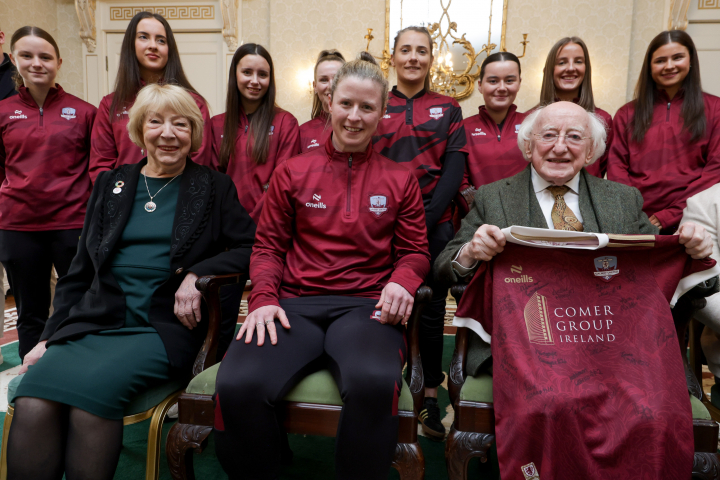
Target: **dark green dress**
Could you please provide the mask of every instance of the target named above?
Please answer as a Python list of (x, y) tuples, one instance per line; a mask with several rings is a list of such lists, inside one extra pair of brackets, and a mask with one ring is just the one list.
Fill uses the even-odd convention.
[[(36, 365), (30, 367), (18, 387), (15, 397), (27, 396), (46, 399), (70, 405), (108, 419), (122, 419), (125, 406), (137, 395), (162, 382), (169, 380), (170, 366), (164, 346), (158, 333), (147, 320), (152, 294), (171, 275), (170, 266), (171, 235), (181, 177), (177, 178), (166, 186), (155, 199), (157, 209), (150, 214), (143, 208), (149, 198), (142, 174), (139, 180), (132, 210), (111, 262), (112, 273), (125, 294), (126, 304), (126, 320), (122, 328), (85, 335), (81, 338), (50, 346)], [(148, 186), (153, 195), (167, 183), (168, 179), (147, 178)]]

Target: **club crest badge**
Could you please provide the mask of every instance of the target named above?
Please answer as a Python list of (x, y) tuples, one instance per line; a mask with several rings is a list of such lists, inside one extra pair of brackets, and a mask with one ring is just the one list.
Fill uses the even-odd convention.
[(615, 276), (619, 274), (619, 271), (617, 263), (617, 257), (613, 256), (606, 256), (602, 257), (598, 257), (594, 259), (594, 263), (596, 271), (594, 273), (595, 276), (600, 278), (605, 281), (608, 282)]
[(371, 316), (370, 315), (370, 319), (376, 320), (380, 320), (382, 312), (381, 310), (374, 310)]
[(386, 196), (382, 195), (374, 195), (370, 194), (370, 200), (369, 211), (379, 218), (387, 211), (387, 200)]
[(533, 462), (528, 464), (521, 467), (522, 472), (525, 477), (525, 480), (539, 480), (539, 475)]
[(76, 118), (76, 110), (73, 108), (63, 108), (62, 110), (61, 117), (66, 119), (68, 120)]
[(272, 136), (274, 132), (274, 126), (271, 126), (270, 128), (269, 135)]
[(434, 107), (429, 109), (429, 116), (434, 119), (438, 119), (443, 117), (443, 112), (442, 107)]
[(515, 127), (515, 132), (516, 134), (519, 133), (519, 130), (521, 126), (521, 124), (516, 124)]

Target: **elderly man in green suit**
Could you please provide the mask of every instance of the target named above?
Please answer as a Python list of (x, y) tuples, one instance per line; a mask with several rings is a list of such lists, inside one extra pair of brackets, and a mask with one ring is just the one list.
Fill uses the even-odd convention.
[[(518, 135), (518, 145), (530, 165), (520, 173), (512, 177), (482, 186), (476, 192), (470, 212), (463, 221), (460, 230), (436, 260), (434, 270), (437, 281), (447, 285), (468, 280), (481, 261), (488, 261), (503, 251), (506, 241), (501, 229), (514, 225), (602, 233), (629, 234), (657, 234), (658, 230), (642, 210), (643, 199), (636, 188), (598, 178), (586, 172), (583, 167), (591, 164), (604, 154), (606, 134), (603, 123), (597, 116), (570, 102), (559, 102), (538, 109), (526, 118), (520, 127)], [(701, 226), (686, 222), (679, 228), (679, 241), (693, 258), (704, 258), (712, 254), (712, 240)], [(490, 345), (471, 333), (466, 373), (477, 376), (490, 356)]]

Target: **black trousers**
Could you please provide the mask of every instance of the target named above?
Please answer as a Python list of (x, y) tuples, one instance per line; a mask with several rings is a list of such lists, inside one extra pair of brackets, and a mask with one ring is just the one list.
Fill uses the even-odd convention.
[(397, 442), (399, 419), (397, 412), (397, 402), (402, 383), (401, 375), (406, 353), (403, 327), (382, 324), (371, 317), (377, 300), (338, 296), (319, 296), (281, 300), (280, 304), (287, 314), (292, 329), (286, 330), (277, 321), (278, 345), (271, 346), (267, 334), (264, 346), (258, 348), (255, 335), (251, 344), (245, 344), (243, 340), (232, 342), (218, 372), (216, 387), (216, 416), (214, 432), (218, 459), (230, 479), (275, 479), (279, 475), (284, 436), (279, 416), (282, 412), (282, 399), (304, 377), (320, 368), (328, 368), (334, 377), (344, 403), (336, 438), (336, 478), (344, 480), (387, 479)]
[(425, 307), (421, 316), (419, 327), (419, 344), (424, 376), (425, 388), (437, 388), (444, 380), (444, 375), (442, 371), (442, 364), (444, 325), (444, 321), (447, 293), (447, 289), (436, 283), (434, 279), (433, 270), (434, 262), (450, 240), (454, 237), (454, 231), (451, 220), (437, 225), (429, 234), (429, 250), (431, 257), (431, 269), (426, 279), (426, 284), (432, 289), (433, 294), (429, 303)]
[(23, 231), (0, 230), (0, 259), (7, 273), (12, 286), (18, 314), (17, 326), (19, 342), (19, 354), (21, 362), (26, 354), (38, 343), (48, 318), (51, 298), (50, 281), (51, 270), (54, 264), (59, 279), (66, 274), (76, 253), (81, 229), (31, 232)]

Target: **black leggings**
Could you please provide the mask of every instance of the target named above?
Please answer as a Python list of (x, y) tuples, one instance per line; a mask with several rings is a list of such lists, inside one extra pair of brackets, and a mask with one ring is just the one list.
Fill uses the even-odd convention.
[(419, 345), (424, 377), (424, 383), (426, 388), (436, 388), (443, 382), (444, 376), (442, 369), (444, 322), (447, 293), (447, 289), (435, 282), (432, 268), (436, 259), (454, 235), (452, 222), (448, 221), (437, 225), (429, 235), (429, 250), (431, 257), (431, 270), (426, 278), (426, 282), (433, 292), (430, 302), (424, 307), (419, 326)]
[(284, 433), (278, 415), (282, 413), (282, 399), (304, 377), (322, 367), (328, 368), (334, 377), (344, 403), (336, 438), (335, 464), (337, 479), (360, 480), (387, 479), (397, 442), (399, 420), (397, 409), (406, 349), (403, 327), (384, 325), (371, 317), (377, 300), (339, 296), (320, 296), (280, 300), (292, 327), (287, 331), (276, 321), (278, 336), (277, 346), (271, 345), (267, 336), (263, 347), (258, 347), (256, 334), (251, 344), (245, 344), (244, 340), (232, 342), (217, 375), (215, 437), (218, 460), (231, 479), (276, 479), (279, 474)]
[(50, 280), (51, 270), (54, 264), (59, 279), (66, 274), (76, 253), (81, 229), (72, 229), (35, 232), (0, 230), (0, 261), (4, 266), (12, 286), (18, 314), (17, 326), (19, 342), (19, 351), (20, 361), (37, 344), (44, 329), (49, 313), (51, 295), (50, 288)]

